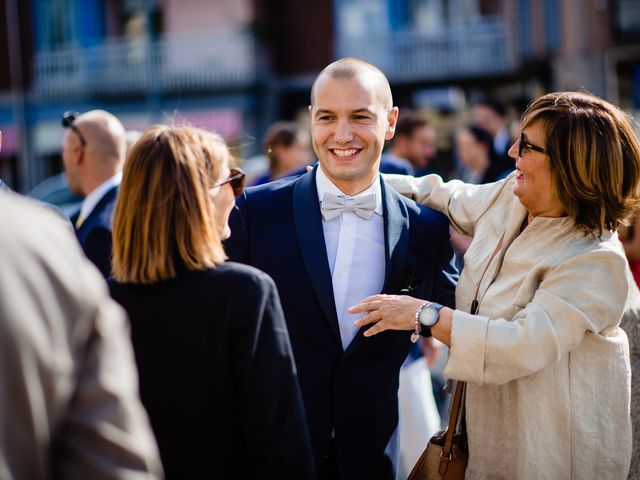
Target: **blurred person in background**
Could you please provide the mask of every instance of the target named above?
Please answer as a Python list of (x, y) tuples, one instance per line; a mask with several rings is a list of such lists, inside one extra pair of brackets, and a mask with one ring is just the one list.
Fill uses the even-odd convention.
[(475, 184), (490, 183), (504, 178), (515, 169), (513, 159), (502, 158), (497, 155), (493, 148), (491, 135), (485, 130), (477, 126), (459, 127), (455, 133), (455, 154), (462, 167), (459, 176), (462, 181)]
[(625, 312), (621, 325), (629, 337), (632, 376), (631, 411), (634, 445), (629, 476), (630, 480), (640, 478), (640, 293), (637, 288), (640, 283), (640, 217), (636, 216), (630, 226), (620, 228), (619, 233), (634, 281), (632, 286), (633, 296), (629, 307)]
[(631, 415), (633, 430), (633, 451), (629, 475), (630, 480), (640, 478), (640, 355), (640, 293), (637, 288), (640, 283), (640, 221), (637, 214), (630, 226), (620, 228), (619, 232), (634, 281), (631, 289), (633, 294), (620, 326), (626, 331), (629, 341), (632, 375), (631, 408)]
[(218, 135), (190, 127), (155, 126), (146, 131), (129, 153), (114, 217), (113, 277), (109, 282), (113, 297), (128, 311), (133, 344), (140, 375), (141, 396), (157, 438), (167, 478), (181, 478), (304, 479), (313, 478), (313, 467), (300, 392), (287, 329), (274, 283), (267, 275), (249, 266), (226, 262), (221, 240), (231, 234), (227, 220), (244, 183), (244, 172), (230, 167), (228, 147)]
[(636, 216), (630, 226), (621, 228), (620, 231), (620, 238), (623, 244), (629, 265), (635, 281), (637, 285), (640, 285), (640, 217)]
[(85, 196), (79, 212), (71, 218), (76, 230), (76, 234), (85, 254), (98, 268), (106, 279), (111, 273), (111, 250), (112, 246), (111, 233), (112, 216), (122, 175), (122, 169), (126, 154), (127, 143), (126, 132), (121, 122), (112, 114), (103, 110), (93, 110), (80, 115), (73, 112), (65, 112), (62, 122), (67, 130), (64, 135), (62, 156), (65, 173), (70, 189), (73, 193)]
[(306, 172), (305, 167), (311, 163), (312, 155), (309, 133), (300, 127), (295, 122), (275, 122), (266, 132), (263, 141), (263, 150), (269, 161), (269, 172), (255, 180), (254, 185), (258, 185), (291, 175), (298, 175)]
[[(628, 116), (614, 106), (588, 93), (561, 92), (544, 95), (530, 105), (522, 117), (520, 139), (509, 149), (518, 170), (501, 182), (475, 186), (455, 180), (444, 184), (436, 174), (419, 178), (394, 176), (385, 178), (398, 190), (445, 213), (454, 227), (474, 238), (465, 258), (465, 267), (456, 291), (456, 311), (443, 306), (430, 320), (432, 335), (451, 347), (445, 373), (451, 379), (467, 381), (466, 406), (469, 458), (465, 479), (493, 478), (624, 479), (628, 474), (632, 451), (630, 408), (631, 377), (628, 339), (619, 324), (632, 299), (632, 281), (616, 230), (640, 205), (640, 144)], [(416, 312), (426, 307), (424, 301), (405, 296), (372, 296), (350, 311), (369, 314), (355, 323), (362, 326), (377, 321), (364, 335), (370, 336), (389, 329), (415, 329)]]
[(109, 297), (105, 283), (93, 265), (87, 261), (65, 220), (37, 202), (0, 190), (0, 265), (0, 439), (0, 479), (160, 479), (162, 474), (158, 452), (148, 419), (138, 395), (138, 381), (125, 312)]
[(413, 111), (403, 110), (399, 116), (394, 137), (389, 151), (382, 156), (383, 161), (409, 162), (410, 166), (407, 172), (392, 171), (388, 169), (380, 169), (384, 173), (394, 173), (420, 176), (431, 172), (429, 163), (436, 157), (436, 133), (433, 127), (423, 115)]
[[(0, 178), (0, 191), (10, 191), (10, 190), (6, 183)], [(2, 143), (2, 133), (0, 130), (0, 147)]]
[(493, 148), (498, 158), (509, 159), (508, 152), (512, 142), (509, 129), (506, 106), (501, 102), (494, 98), (485, 98), (476, 103), (472, 109), (472, 123), (489, 132), (493, 140)]
[[(454, 177), (467, 183), (476, 184), (490, 183), (504, 178), (515, 169), (513, 159), (500, 157), (494, 152), (492, 136), (485, 130), (476, 126), (465, 126), (457, 129), (455, 133), (455, 155), (459, 168)], [(472, 237), (458, 233), (453, 227), (450, 232), (452, 244), (457, 254), (459, 269), (463, 268), (463, 257), (472, 241)]]

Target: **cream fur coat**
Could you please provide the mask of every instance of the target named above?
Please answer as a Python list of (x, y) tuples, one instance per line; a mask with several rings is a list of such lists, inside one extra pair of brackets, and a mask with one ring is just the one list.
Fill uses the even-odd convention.
[[(503, 181), (485, 185), (471, 185), (456, 181), (445, 183), (435, 174), (420, 178), (385, 175), (385, 180), (398, 191), (446, 214), (455, 230), (475, 237), (465, 256), (465, 264), (456, 292), (457, 309), (453, 317), (450, 354), (445, 371), (446, 377), (467, 381), (467, 422), (470, 454), (466, 479), (576, 479), (625, 479), (629, 468), (632, 440), (629, 406), (631, 377), (627, 336), (619, 327), (631, 281), (622, 247), (615, 234), (604, 232), (599, 238), (579, 232), (569, 217), (555, 218), (536, 217), (521, 234), (520, 229), (527, 212), (512, 192), (514, 174)], [(476, 295), (480, 303), (478, 315), (467, 314)], [(486, 266), (502, 237), (502, 246), (491, 263)]]

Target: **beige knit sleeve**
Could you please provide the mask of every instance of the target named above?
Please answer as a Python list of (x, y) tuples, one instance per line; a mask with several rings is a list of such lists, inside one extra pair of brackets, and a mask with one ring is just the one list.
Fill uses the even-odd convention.
[(418, 177), (383, 174), (383, 178), (386, 183), (402, 195), (412, 199), (421, 204), (443, 213), (448, 217), (451, 224), (458, 232), (467, 235), (473, 236), (475, 223), (501, 196), (506, 195), (512, 197), (510, 186), (514, 180), (513, 174), (504, 180), (493, 183), (478, 185), (465, 183), (459, 180), (453, 180), (446, 182), (439, 176), (435, 174)]

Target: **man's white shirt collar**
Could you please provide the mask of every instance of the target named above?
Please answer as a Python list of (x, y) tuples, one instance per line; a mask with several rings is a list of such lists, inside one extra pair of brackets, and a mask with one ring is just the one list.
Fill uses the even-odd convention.
[(316, 172), (316, 185), (318, 193), (318, 198), (321, 203), (326, 193), (329, 193), (338, 196), (344, 196), (348, 198), (359, 198), (359, 197), (371, 194), (375, 194), (376, 204), (375, 213), (381, 216), (383, 215), (382, 196), (381, 192), (380, 177), (379, 172), (376, 176), (372, 184), (365, 190), (353, 196), (348, 195), (343, 192), (329, 179), (323, 171), (321, 165), (319, 165)]
[(81, 224), (91, 213), (99, 202), (110, 189), (120, 184), (122, 179), (122, 172), (118, 173), (101, 184), (86, 196), (82, 203), (77, 223)]

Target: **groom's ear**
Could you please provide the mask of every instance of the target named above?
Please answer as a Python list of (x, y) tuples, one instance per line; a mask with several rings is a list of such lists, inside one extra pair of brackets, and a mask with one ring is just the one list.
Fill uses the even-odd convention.
[(388, 112), (387, 118), (388, 126), (385, 133), (385, 140), (391, 140), (394, 135), (399, 113), (398, 107), (394, 107)]

